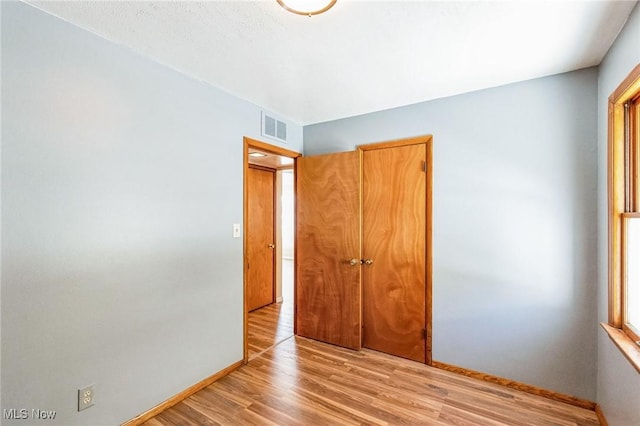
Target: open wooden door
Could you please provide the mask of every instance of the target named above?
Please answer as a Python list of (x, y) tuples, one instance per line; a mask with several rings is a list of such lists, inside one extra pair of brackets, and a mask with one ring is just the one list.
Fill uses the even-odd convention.
[(247, 199), (248, 208), (247, 239), (247, 291), (246, 298), (247, 310), (250, 311), (275, 302), (274, 274), (275, 262), (275, 237), (274, 222), (275, 208), (274, 201), (275, 179), (275, 171), (268, 169), (252, 166), (248, 168), (247, 180), (248, 184)]
[(430, 363), (427, 340), (430, 333), (427, 327), (428, 304), (426, 279), (427, 275), (427, 145), (423, 143), (403, 146), (360, 146), (363, 153), (363, 315), (364, 333), (363, 346), (383, 352), (422, 362)]
[(296, 334), (329, 343), (353, 349), (361, 349), (361, 321), (360, 208), (360, 165), (359, 152), (349, 152), (299, 158), (297, 162), (296, 207), (297, 214), (296, 265), (297, 280), (296, 303)]

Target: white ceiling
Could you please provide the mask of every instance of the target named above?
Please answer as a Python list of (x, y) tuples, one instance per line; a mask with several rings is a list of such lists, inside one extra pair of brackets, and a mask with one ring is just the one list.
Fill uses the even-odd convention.
[(574, 70), (599, 64), (628, 17), (636, 1), (559, 0), (551, 1), (378, 1), (339, 0), (327, 13), (312, 17), (294, 15), (281, 8), (275, 0), (251, 1), (163, 2), (115, 1), (56, 2), (28, 1), (33, 5), (198, 79), (252, 102), (303, 125), (356, 115), (495, 86)]

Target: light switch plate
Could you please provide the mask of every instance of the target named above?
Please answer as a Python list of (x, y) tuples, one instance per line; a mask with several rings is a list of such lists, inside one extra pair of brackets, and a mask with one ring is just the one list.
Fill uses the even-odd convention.
[(233, 238), (240, 238), (241, 234), (241, 231), (240, 224), (233, 224)]

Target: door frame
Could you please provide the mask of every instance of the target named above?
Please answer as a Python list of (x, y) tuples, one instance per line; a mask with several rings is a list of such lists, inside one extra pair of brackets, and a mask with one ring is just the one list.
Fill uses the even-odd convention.
[[(250, 148), (252, 148), (272, 154), (294, 159), (293, 169), (294, 177), (294, 186), (295, 188), (296, 170), (297, 164), (296, 159), (302, 156), (302, 154), (291, 150), (244, 136), (243, 141), (243, 362), (245, 365), (248, 361), (248, 318), (246, 294), (247, 294), (247, 235), (248, 217), (247, 213), (248, 203), (248, 185), (247, 178), (249, 167), (249, 163), (248, 156)], [(294, 273), (294, 310), (295, 308), (295, 282), (296, 278)], [(294, 210), (296, 200), (294, 198)], [(294, 257), (295, 255), (295, 246), (294, 248)]]
[(432, 258), (432, 203), (433, 181), (433, 135), (425, 135), (414, 137), (360, 145), (357, 146), (361, 163), (364, 151), (404, 146), (412, 145), (425, 144), (426, 148), (426, 202), (425, 247), (426, 251), (425, 268), (425, 309), (426, 349), (425, 364), (432, 365), (432, 275), (433, 271)]

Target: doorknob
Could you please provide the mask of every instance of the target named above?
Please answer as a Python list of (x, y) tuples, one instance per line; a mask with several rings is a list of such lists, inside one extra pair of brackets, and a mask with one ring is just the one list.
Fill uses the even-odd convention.
[(275, 248), (275, 245), (273, 243), (269, 243), (271, 244), (268, 244), (268, 248), (273, 249)]
[(372, 265), (373, 263), (373, 259), (366, 259), (362, 262), (366, 265)]
[(353, 258), (349, 261), (349, 263), (352, 267), (353, 266), (359, 265), (361, 262), (360, 260)]

